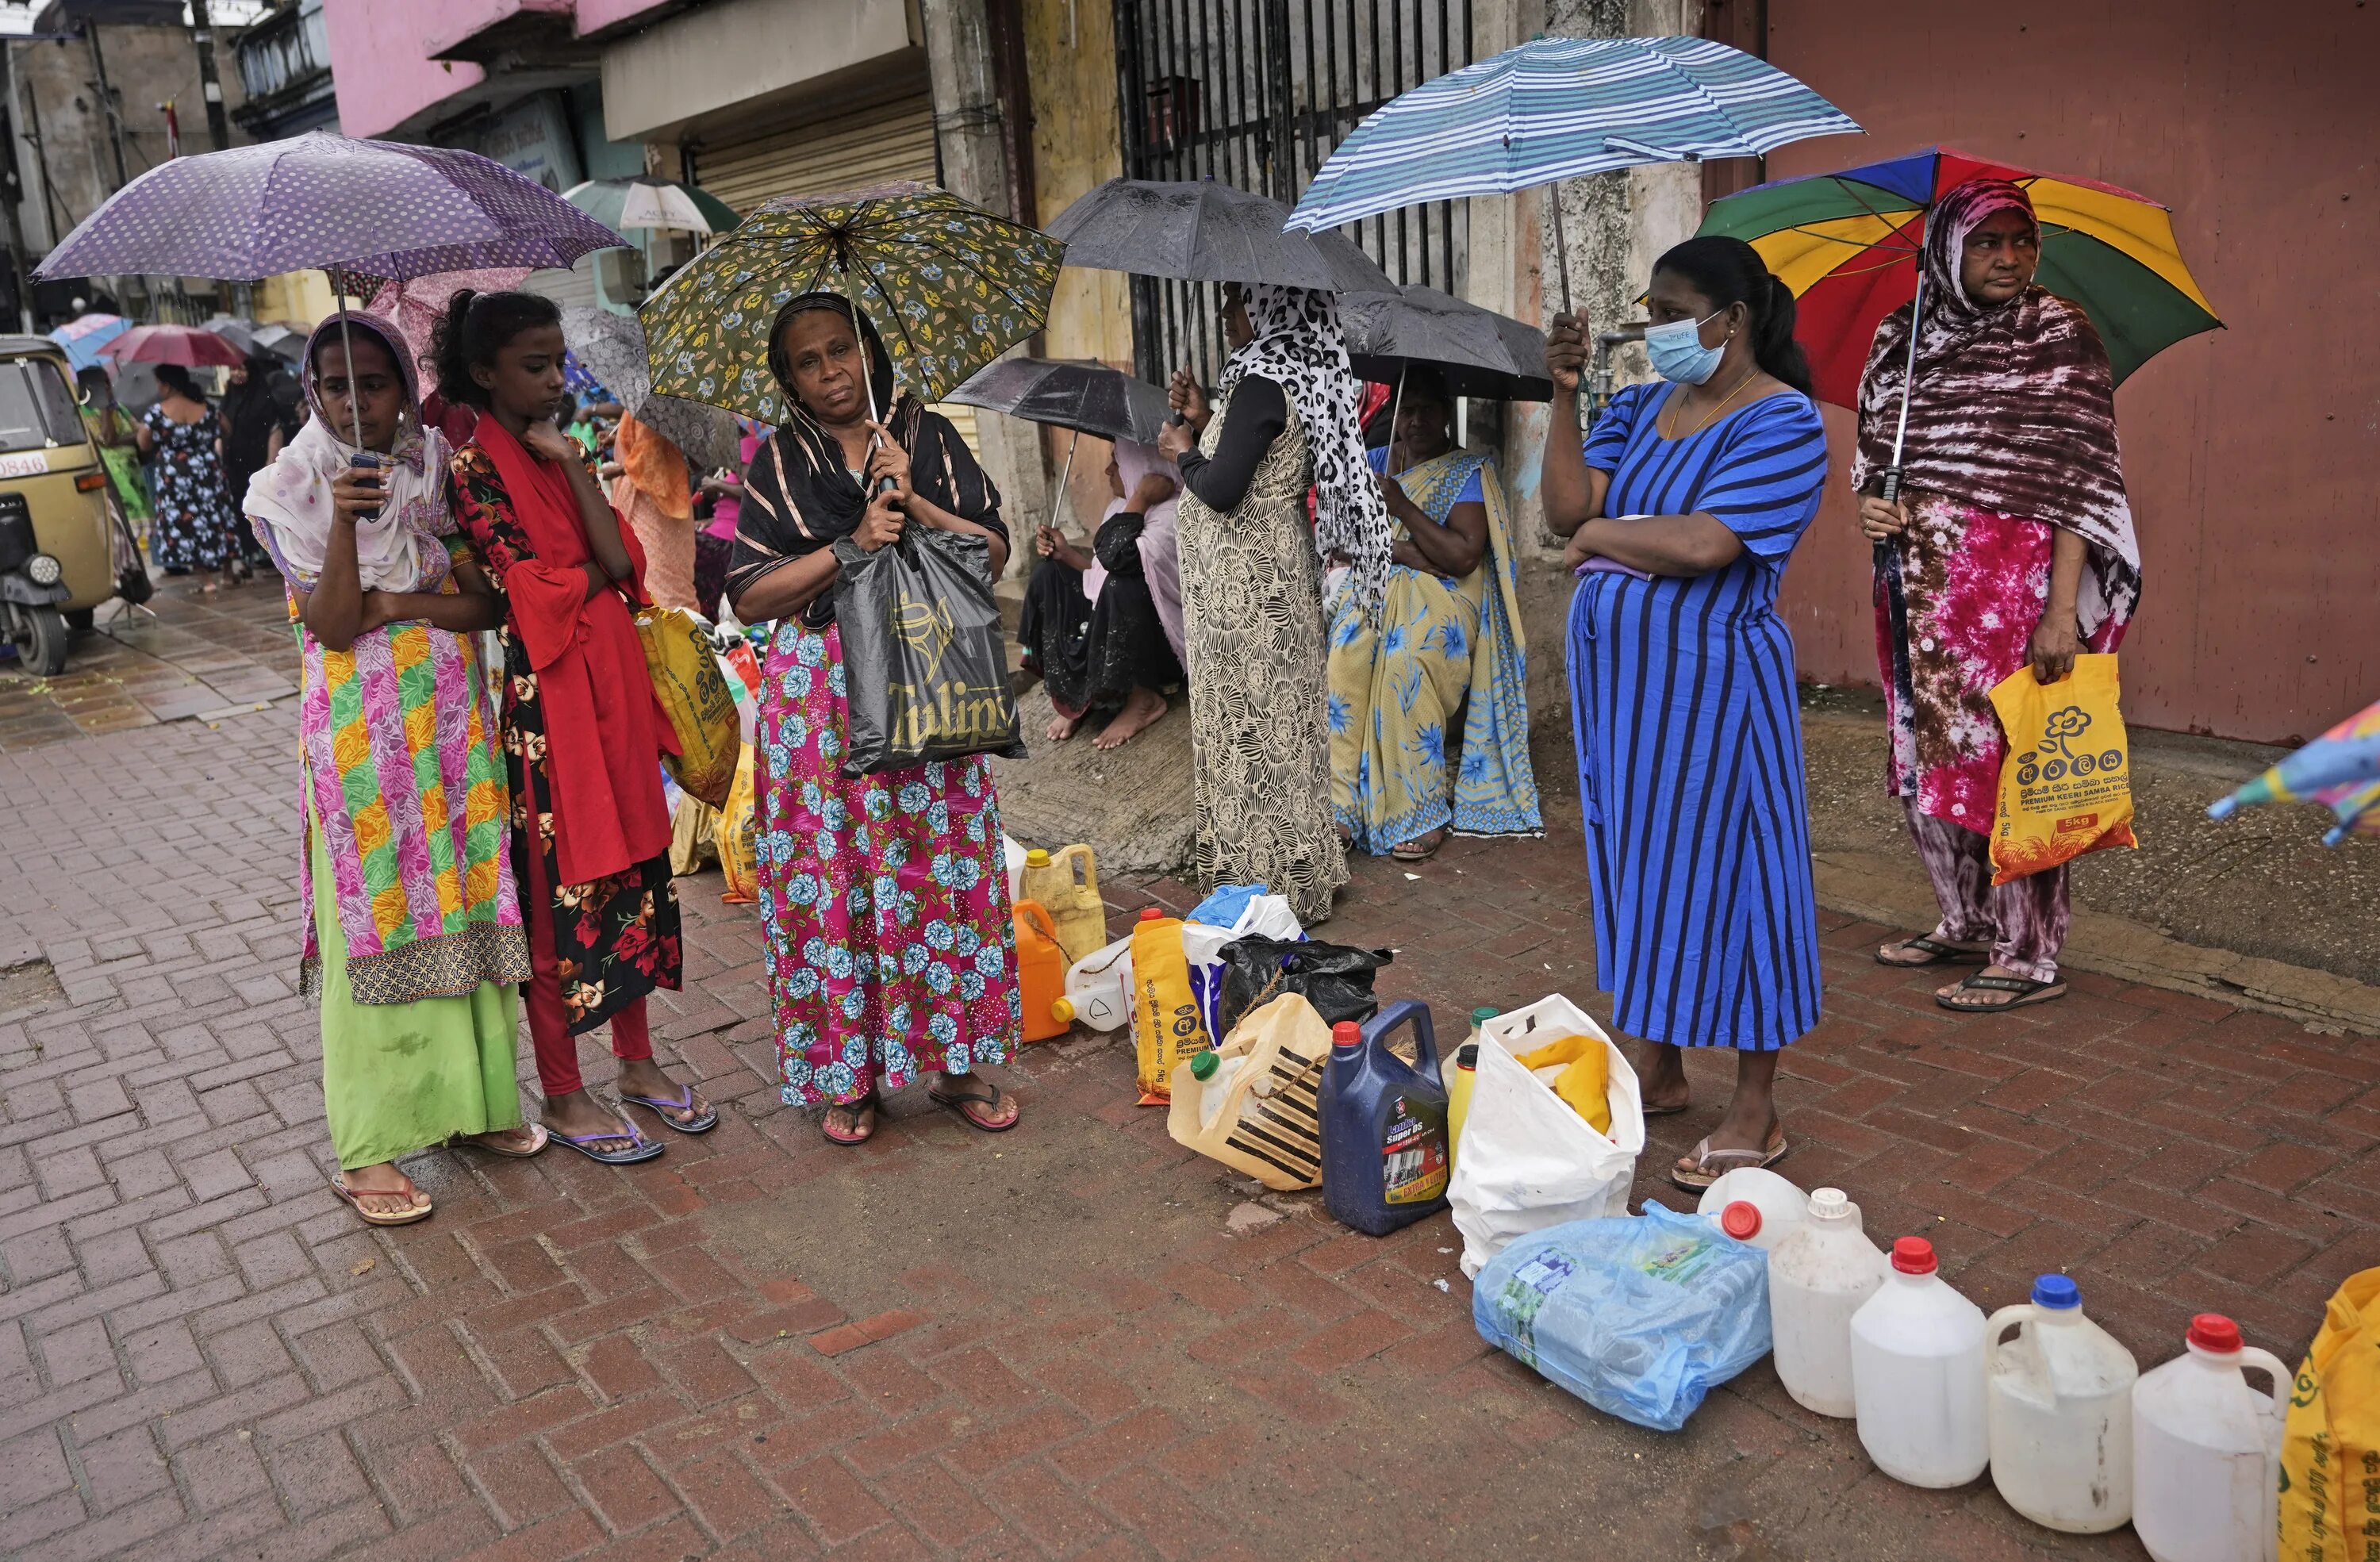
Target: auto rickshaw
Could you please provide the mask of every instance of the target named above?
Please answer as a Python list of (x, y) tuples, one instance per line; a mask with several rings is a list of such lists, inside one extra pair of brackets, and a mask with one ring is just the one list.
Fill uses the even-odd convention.
[(96, 607), (117, 594), (109, 476), (81, 418), (67, 359), (59, 345), (47, 338), (0, 334), (0, 632), (15, 646), (21, 664), (40, 676), (55, 676), (66, 668), (69, 627), (88, 628)]

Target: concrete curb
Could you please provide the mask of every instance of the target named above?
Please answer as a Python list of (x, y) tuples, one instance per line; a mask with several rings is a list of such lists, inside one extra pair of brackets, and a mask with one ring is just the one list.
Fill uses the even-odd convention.
[[(2324, 971), (2181, 942), (2129, 918), (2077, 909), (2061, 963), (2128, 981), (2190, 993), (2291, 1019), (2319, 1032), (2380, 1036), (2380, 987)], [(1932, 928), (1939, 914), (1929, 886), (1906, 863), (1876, 854), (1844, 851), (1814, 854), (1816, 896), (1821, 905), (1891, 927), (1923, 931)]]

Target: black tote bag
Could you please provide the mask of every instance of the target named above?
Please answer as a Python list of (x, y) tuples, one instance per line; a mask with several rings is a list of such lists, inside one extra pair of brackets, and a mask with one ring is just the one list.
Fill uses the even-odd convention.
[(833, 598), (844, 666), (848, 729), (843, 771), (856, 776), (979, 754), (1025, 757), (1017, 714), (1009, 683), (1004, 632), (989, 578), (989, 543), (983, 537), (941, 531), (912, 523), (898, 540), (869, 553), (844, 539), (834, 547), (842, 567)]

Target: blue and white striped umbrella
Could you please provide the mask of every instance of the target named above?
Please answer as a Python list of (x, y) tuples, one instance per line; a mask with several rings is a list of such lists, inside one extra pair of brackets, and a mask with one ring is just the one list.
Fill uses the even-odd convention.
[(1777, 146), (1809, 137), (1860, 132), (1860, 126), (1796, 79), (1753, 56), (1716, 42), (1684, 37), (1588, 39), (1537, 39), (1410, 90), (1373, 113), (1332, 152), (1299, 200), (1288, 226), (1317, 232), (1408, 205), (1463, 196), (1510, 192), (1562, 178), (1652, 163), (1764, 154)]

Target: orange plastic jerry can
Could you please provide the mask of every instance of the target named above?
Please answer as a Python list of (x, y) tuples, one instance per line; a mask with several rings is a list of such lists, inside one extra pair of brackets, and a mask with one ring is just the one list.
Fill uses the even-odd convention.
[(1027, 1043), (1062, 1035), (1071, 1028), (1071, 1005), (1066, 1003), (1065, 986), (1068, 963), (1050, 914), (1036, 901), (1019, 899), (1013, 906), (1019, 986), (1022, 997), (1022, 1039)]

